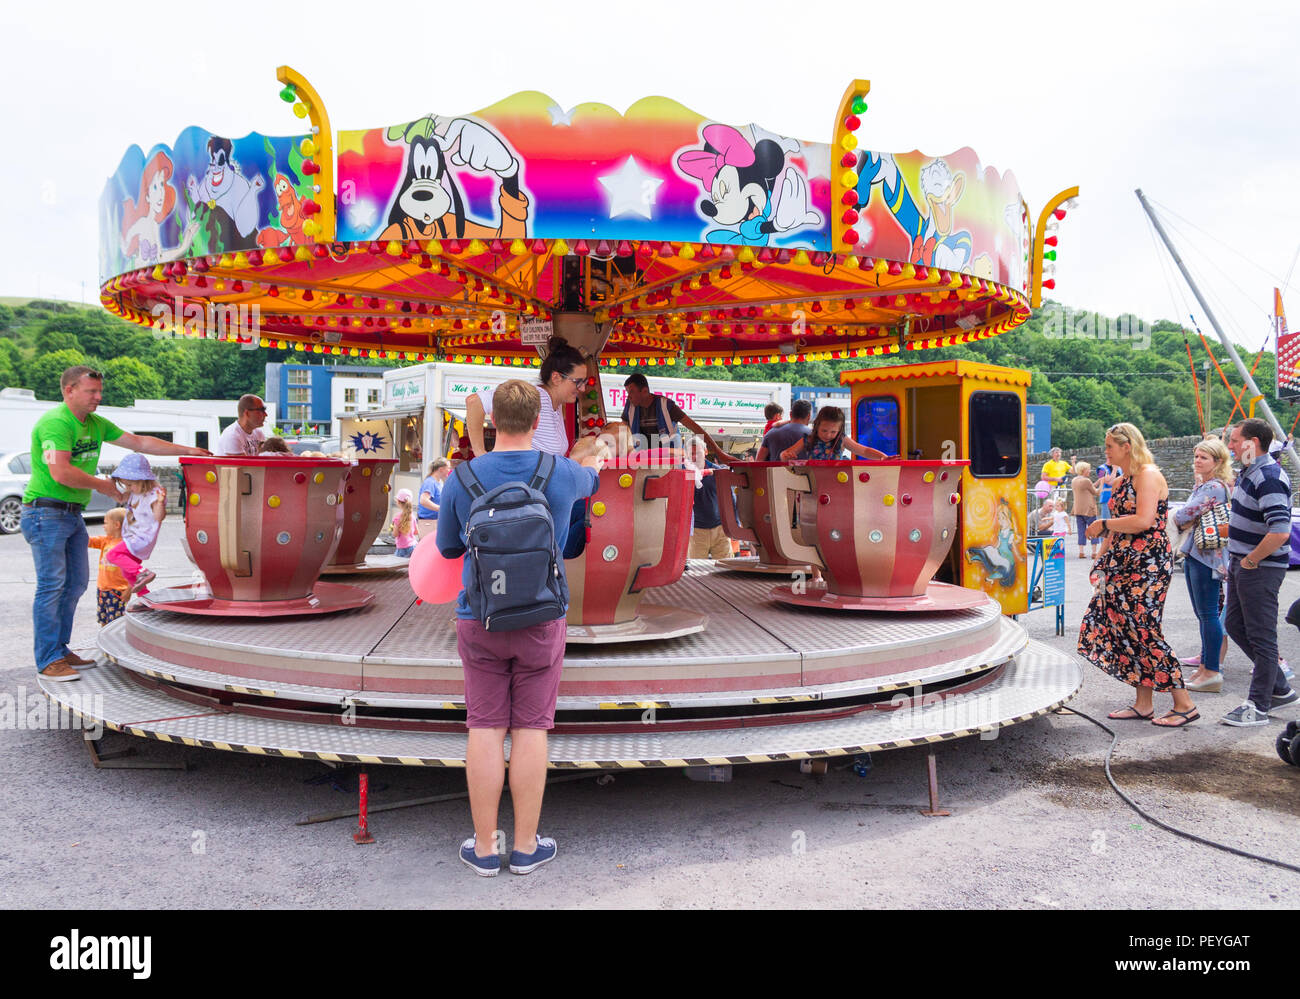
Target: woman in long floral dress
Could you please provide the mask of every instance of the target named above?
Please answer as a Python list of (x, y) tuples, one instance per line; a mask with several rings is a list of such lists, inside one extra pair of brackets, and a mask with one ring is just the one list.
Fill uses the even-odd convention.
[[(1087, 529), (1088, 538), (1104, 537), (1095, 569), (1104, 579), (1091, 601), (1082, 622), (1077, 651), (1097, 667), (1136, 689), (1132, 705), (1110, 713), (1109, 719), (1151, 721), (1160, 727), (1183, 727), (1200, 717), (1185, 686), (1180, 663), (1161, 633), (1163, 609), (1172, 574), (1172, 553), (1166, 529), (1168, 485), (1153, 460), (1142, 434), (1133, 424), (1121, 423), (1110, 428), (1105, 439), (1106, 461), (1123, 476), (1111, 496), (1110, 516), (1093, 522)], [(1173, 710), (1155, 719), (1153, 699), (1156, 692), (1173, 694)]]

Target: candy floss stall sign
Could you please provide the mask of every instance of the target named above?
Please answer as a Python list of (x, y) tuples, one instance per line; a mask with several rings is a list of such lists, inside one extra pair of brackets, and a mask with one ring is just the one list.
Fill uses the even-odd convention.
[(100, 234), (99, 261), (101, 280), (131, 270), (189, 257), (311, 243), (303, 228), (302, 201), (313, 196), (313, 179), (301, 171), (304, 161), (300, 146), (305, 137), (270, 137), (254, 133), (235, 140), (192, 127), (185, 129), (172, 146), (156, 145), (146, 154), (137, 146), (130, 147), (104, 188), (99, 203)]

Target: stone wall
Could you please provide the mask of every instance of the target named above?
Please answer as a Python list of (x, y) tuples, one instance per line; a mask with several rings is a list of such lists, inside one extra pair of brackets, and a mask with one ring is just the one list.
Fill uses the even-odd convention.
[[(1194, 486), (1192, 463), (1193, 449), (1202, 438), (1198, 435), (1151, 440), (1147, 442), (1154, 458), (1172, 490), (1190, 490)], [(1063, 452), (1063, 459), (1089, 462), (1094, 470), (1105, 460), (1100, 446), (1094, 449), (1084, 449)], [(1050, 452), (1030, 455), (1028, 467), (1028, 480), (1031, 488), (1038, 481), (1043, 464), (1050, 459)], [(1293, 486), (1293, 505), (1300, 494), (1300, 476), (1289, 457), (1284, 457), (1284, 465)], [(1186, 494), (1175, 494), (1179, 498)]]

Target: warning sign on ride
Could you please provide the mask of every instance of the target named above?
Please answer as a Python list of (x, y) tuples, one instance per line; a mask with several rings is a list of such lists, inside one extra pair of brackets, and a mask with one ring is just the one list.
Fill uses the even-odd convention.
[(534, 345), (543, 346), (548, 342), (553, 333), (553, 324), (551, 320), (538, 317), (521, 317), (519, 324), (521, 343), (526, 346)]

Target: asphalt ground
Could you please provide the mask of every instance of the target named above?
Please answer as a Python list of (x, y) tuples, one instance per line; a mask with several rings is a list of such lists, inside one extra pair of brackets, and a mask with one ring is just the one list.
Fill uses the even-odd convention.
[[(1111, 738), (1076, 714), (1054, 714), (1012, 727), (993, 740), (965, 739), (936, 746), (941, 801), (950, 817), (926, 818), (926, 751), (913, 748), (875, 754), (865, 777), (840, 760), (823, 776), (803, 774), (791, 763), (737, 766), (730, 783), (696, 783), (677, 771), (627, 772), (557, 784), (546, 792), (541, 831), (559, 840), (558, 860), (529, 877), (477, 878), (458, 861), (457, 846), (472, 828), (464, 799), (372, 814), (373, 846), (353, 844), (354, 820), (297, 826), (307, 816), (356, 808), (355, 775), (316, 764), (164, 744), (108, 732), (103, 749), (136, 748), (138, 760), (186, 761), (190, 770), (96, 770), (78, 733), (7, 725), (0, 732), (0, 778), (9, 834), (0, 838), (0, 897), (9, 907), (46, 909), (179, 908), (517, 907), (1074, 908), (1295, 908), (1300, 902), (1300, 875), (1198, 845), (1155, 827), (1124, 805), (1106, 784), (1102, 764)], [(1281, 710), (1268, 728), (1236, 729), (1215, 722), (1245, 697), (1250, 666), (1235, 647), (1228, 657), (1225, 693), (1198, 696), (1202, 720), (1180, 731), (1140, 723), (1116, 723), (1115, 777), (1153, 817), (1202, 836), (1299, 865), (1300, 770), (1277, 759), (1273, 740), (1297, 708)], [(0, 537), (0, 618), (8, 652), (0, 669), (0, 696), (35, 702), (31, 607), (35, 571), (26, 543), (17, 535)], [(371, 768), (372, 805), (464, 791), (461, 770)], [(1087, 566), (1068, 542), (1065, 636), (1056, 637), (1052, 610), (1022, 617), (1031, 637), (1072, 652), (1088, 593)], [(1130, 689), (1085, 664), (1083, 689), (1071, 705), (1097, 718), (1132, 701)], [(1180, 571), (1166, 603), (1165, 633), (1181, 656), (1196, 652), (1198, 631)], [(169, 518), (152, 561), (161, 586), (190, 579), (176, 518)], [(73, 648), (93, 650), (97, 630), (93, 578), (78, 612)], [(1283, 655), (1300, 662), (1300, 633), (1283, 622), (1279, 636)], [(1300, 571), (1290, 572), (1282, 590), (1281, 608), (1300, 596)], [(508, 796), (499, 825), (511, 828)]]

